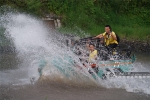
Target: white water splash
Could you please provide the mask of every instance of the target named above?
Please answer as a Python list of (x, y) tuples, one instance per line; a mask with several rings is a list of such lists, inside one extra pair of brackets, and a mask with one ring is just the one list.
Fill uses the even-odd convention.
[[(150, 94), (150, 84), (149, 86), (150, 82), (150, 78), (134, 77), (117, 77), (119, 78), (114, 78), (107, 80), (106, 80), (102, 83), (100, 84), (103, 86), (107, 88), (119, 88), (126, 89), (126, 91), (130, 92), (141, 93)], [(146, 68), (141, 65), (141, 63), (137, 62), (135, 62), (134, 66), (134, 70), (131, 71), (136, 72), (149, 72), (149, 69)]]
[[(30, 82), (31, 77), (35, 77), (36, 81), (39, 78), (38, 67), (41, 61), (41, 60), (45, 60), (47, 63), (48, 70), (43, 71), (43, 75), (47, 76), (51, 75), (51, 78), (55, 73), (55, 78), (59, 78), (63, 76), (62, 75), (60, 71), (56, 71), (57, 68), (53, 67), (54, 66), (58, 66), (66, 72), (63, 80), (68, 79), (75, 82), (80, 83), (90, 82), (91, 81), (87, 80), (88, 77), (84, 75), (77, 71), (78, 69), (68, 60), (69, 55), (74, 61), (78, 60), (77, 58), (72, 52), (68, 51), (61, 41), (63, 38), (63, 36), (48, 28), (47, 27), (41, 20), (34, 18), (28, 15), (24, 14), (17, 13), (17, 14), (8, 13), (1, 17), (1, 20), (4, 20), (8, 23), (3, 24), (3, 26), (6, 30), (4, 34), (8, 37), (7, 38), (11, 39), (14, 45), (19, 58), (23, 61), (22, 62), (19, 67), (19, 69), (16, 69), (16, 72), (14, 71), (18, 76), (17, 71), (21, 71), (23, 68), (25, 74), (24, 79), (25, 80), (29, 80), (26, 82)], [(21, 78), (15, 78), (19, 83), (22, 78)], [(9, 72), (11, 76), (12, 75), (13, 77), (13, 75), (10, 70)], [(8, 77), (8, 81), (13, 83)], [(49, 73), (53, 71), (53, 74)], [(77, 80), (83, 80), (79, 82)], [(85, 80), (83, 77), (85, 76)], [(7, 77), (3, 77), (6, 78), (7, 81)], [(9, 17), (6, 16), (10, 15), (9, 16)], [(56, 61), (55, 62), (55, 63), (52, 62)], [(76, 74), (76, 76), (73, 75)]]
[[(33, 76), (37, 78), (38, 80), (39, 75), (37, 71), (38, 67), (38, 62), (39, 62), (41, 58), (45, 58), (48, 61), (51, 61), (58, 57), (59, 57), (64, 60), (63, 55), (67, 54), (66, 49), (65, 49), (60, 46), (56, 38), (53, 36), (55, 33), (46, 28), (42, 21), (39, 20), (28, 15), (22, 14), (8, 14), (9, 15), (1, 16), (1, 21), (6, 19), (7, 23), (3, 24), (3, 25), (6, 29), (5, 35), (12, 39), (18, 54), (19, 58), (23, 60), (23, 63), (22, 63), (20, 68), (14, 71), (8, 71), (9, 74), (6, 75), (12, 76), (12, 81), (14, 77), (16, 79), (15, 81), (26, 83), (30, 82), (29, 81), (28, 79)], [(148, 94), (150, 94), (150, 88), (149, 83), (150, 85), (150, 80), (148, 79), (110, 79), (112, 80), (104, 81), (100, 81), (97, 84), (101, 85), (107, 88), (120, 88), (125, 89), (129, 92), (142, 92)], [(55, 75), (59, 77), (63, 77), (60, 72), (58, 72), (55, 68), (51, 67), (51, 63), (49, 62), (48, 69), (45, 70), (45, 75), (50, 75), (47, 73), (53, 72), (53, 75)], [(84, 84), (88, 84), (89, 80), (89, 78), (83, 79), (86, 77), (80, 77), (79, 75), (81, 75), (81, 76), (86, 73), (77, 73), (79, 74), (78, 77), (73, 75), (73, 73), (71, 79), (75, 79), (79, 78), (78, 81), (84, 83)], [(16, 77), (21, 70), (22, 70), (23, 73), (26, 73), (23, 78)], [(9, 82), (13, 82), (6, 77), (5, 77), (5, 73), (1, 72), (2, 75), (0, 76), (6, 79), (4, 80), (9, 80)], [(66, 66), (65, 64), (61, 64), (61, 67), (66, 67), (66, 69), (70, 67), (74, 67), (74, 65)], [(63, 61), (66, 62), (69, 64), (71, 64), (65, 60)], [(63, 37), (59, 36), (57, 36), (61, 39)], [(13, 73), (17, 73), (15, 75), (11, 74)], [(73, 82), (77, 80), (72, 80)], [(139, 70), (138, 68), (135, 70)], [(69, 53), (72, 55), (74, 54)], [(141, 65), (140, 68), (142, 69)], [(85, 76), (88, 75), (87, 73)], [(70, 74), (71, 76), (71, 71)]]
[[(28, 15), (22, 14), (16, 14), (8, 13), (2, 16), (1, 17), (1, 21), (4, 22), (2, 26), (6, 29), (5, 33), (4, 33), (7, 38), (10, 38), (12, 41), (18, 54), (19, 58), (23, 60), (23, 62), (20, 67), (24, 67), (24, 73), (28, 73), (26, 77), (28, 78), (32, 76), (36, 76), (36, 78), (38, 78), (37, 67), (33, 66), (33, 62), (36, 62), (42, 57), (47, 53), (45, 52), (53, 51), (47, 54), (50, 55), (54, 53), (55, 53), (55, 49), (58, 48), (57, 45), (54, 44), (52, 40), (49, 40), (53, 37), (49, 36), (53, 33), (51, 31), (47, 29), (47, 28), (42, 21), (39, 20)], [(18, 69), (16, 70), (22, 70), (20, 69), (22, 68)], [(53, 34), (55, 34), (54, 32)]]

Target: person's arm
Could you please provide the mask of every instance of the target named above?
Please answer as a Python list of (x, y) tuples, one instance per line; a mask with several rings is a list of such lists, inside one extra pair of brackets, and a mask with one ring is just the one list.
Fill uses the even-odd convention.
[(94, 59), (97, 60), (97, 49), (94, 53)]
[(89, 51), (90, 49), (88, 42), (87, 44), (86, 42), (86, 47)]
[(117, 40), (116, 36), (114, 32), (112, 32), (111, 35), (115, 41), (116, 40)]
[(103, 37), (103, 33), (100, 34), (93, 38), (102, 38)]
[(93, 56), (95, 57), (95, 60), (97, 60), (97, 55)]

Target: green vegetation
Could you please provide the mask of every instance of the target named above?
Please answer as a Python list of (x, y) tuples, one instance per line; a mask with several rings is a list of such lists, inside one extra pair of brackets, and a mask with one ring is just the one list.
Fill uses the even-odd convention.
[(114, 31), (122, 37), (141, 39), (146, 38), (149, 34), (150, 36), (150, 17), (149, 19), (150, 13), (150, 0), (0, 0), (0, 5), (10, 5), (10, 6), (18, 9), (22, 12), (30, 13), (38, 16), (42, 16), (45, 14), (54, 14), (62, 17), (62, 22), (64, 27), (70, 30), (74, 30), (78, 28), (75, 27), (77, 27), (81, 29), (86, 33), (90, 33), (92, 35), (96, 35), (103, 32), (104, 30), (104, 26), (107, 24), (111, 25), (113, 30)]
[(3, 26), (0, 26), (0, 27), (0, 46), (5, 47), (9, 45), (10, 43), (10, 42), (3, 33), (4, 33), (5, 29), (1, 27)]

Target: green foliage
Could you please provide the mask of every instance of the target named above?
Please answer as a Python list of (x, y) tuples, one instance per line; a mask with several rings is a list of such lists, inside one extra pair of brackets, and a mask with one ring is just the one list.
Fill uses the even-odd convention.
[[(45, 14), (55, 14), (59, 16), (62, 16), (62, 23), (64, 27), (67, 27), (71, 29), (76, 29), (73, 27), (78, 27), (85, 31), (86, 32), (91, 33), (91, 35), (95, 35), (99, 33), (100, 32), (104, 31), (103, 29), (104, 25), (109, 24), (112, 26), (118, 27), (116, 29), (117, 33), (122, 33), (121, 36), (125, 36), (129, 37), (133, 35), (134, 34), (135, 36), (135, 30), (137, 29), (141, 29), (143, 33), (141, 34), (149, 35), (149, 29), (145, 29), (145, 26), (149, 27), (150, 25), (150, 17), (149, 19), (150, 13), (150, 0), (0, 0), (0, 5), (2, 5), (6, 4), (25, 12), (34, 14), (35, 15), (41, 16)], [(140, 28), (142, 27), (143, 29)]]
[(4, 47), (9, 45), (10, 43), (10, 42), (6, 37), (4, 34), (5, 30), (0, 24), (0, 47)]
[(42, 5), (41, 4), (40, 0), (25, 0), (25, 3), (27, 8), (25, 8), (25, 10), (31, 13), (33, 13), (37, 15), (41, 14), (41, 10), (40, 9)]
[(1, 0), (0, 2), (0, 6), (6, 5), (11, 6), (11, 7), (19, 10), (19, 11), (28, 13), (36, 15), (41, 15), (41, 5), (42, 7), (41, 3), (42, 4), (40, 0)]

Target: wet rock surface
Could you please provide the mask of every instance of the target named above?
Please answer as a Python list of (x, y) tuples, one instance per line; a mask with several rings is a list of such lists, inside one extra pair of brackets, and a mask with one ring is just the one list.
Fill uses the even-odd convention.
[(119, 43), (125, 44), (131, 47), (131, 48), (133, 52), (142, 53), (150, 53), (150, 37), (148, 37), (148, 38), (142, 41), (140, 40), (134, 40), (130, 41), (132, 40), (128, 40), (125, 38), (120, 40), (122, 41)]

